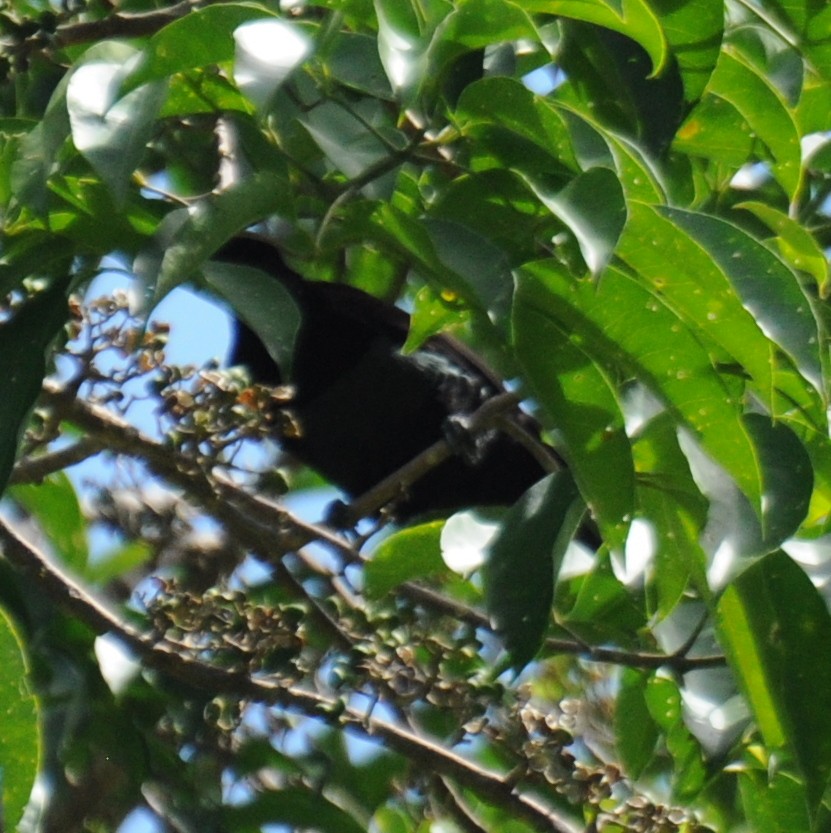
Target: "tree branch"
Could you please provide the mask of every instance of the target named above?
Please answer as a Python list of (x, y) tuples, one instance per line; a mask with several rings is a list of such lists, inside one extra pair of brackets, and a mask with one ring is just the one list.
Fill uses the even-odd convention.
[[(287, 551), (295, 551), (313, 541), (319, 541), (341, 553), (352, 563), (362, 563), (365, 559), (349, 542), (321, 525), (305, 522), (274, 503), (250, 494), (216, 472), (210, 477), (198, 467), (146, 435), (104, 407), (80, 400), (52, 380), (44, 383), (45, 400), (64, 418), (90, 432), (101, 447), (143, 460), (149, 469), (198, 503), (226, 526), (233, 539), (261, 557), (275, 569), (277, 578), (308, 600), (308, 594), (280, 560)], [(726, 665), (724, 656), (688, 657), (678, 652), (672, 655), (590, 646), (576, 640), (551, 639), (545, 641), (546, 648), (552, 652), (578, 655), (589, 660), (649, 669), (668, 667), (682, 674), (689, 671)], [(446, 440), (441, 440), (350, 505), (347, 510), (356, 518), (371, 514), (401, 493), (404, 488), (453, 452)], [(411, 582), (401, 585), (401, 592), (431, 608), (478, 627), (490, 628), (489, 620), (483, 613), (434, 591)], [(507, 393), (488, 400), (471, 418), (471, 430), (482, 430), (516, 404), (515, 394)], [(325, 625), (342, 644), (344, 637), (329, 615), (321, 612), (315, 602), (311, 602)]]
[(0, 540), (5, 558), (18, 569), (32, 576), (50, 598), (83, 621), (99, 634), (113, 633), (147, 665), (193, 688), (230, 694), (265, 703), (276, 704), (380, 740), (389, 748), (404, 756), (426, 772), (435, 772), (450, 778), (523, 818), (539, 830), (557, 833), (576, 833), (577, 828), (535, 797), (518, 792), (512, 779), (484, 768), (433, 741), (397, 724), (369, 716), (352, 706), (310, 690), (284, 684), (274, 677), (253, 678), (247, 673), (220, 668), (182, 655), (177, 646), (153, 639), (120, 618), (106, 603), (96, 597), (48, 559), (46, 555), (22, 539), (4, 520), (0, 519)]

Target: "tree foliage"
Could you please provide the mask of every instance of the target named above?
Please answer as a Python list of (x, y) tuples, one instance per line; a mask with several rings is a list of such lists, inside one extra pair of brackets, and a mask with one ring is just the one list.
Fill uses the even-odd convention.
[[(831, 501), (827, 336), (831, 80), (827, 8), (822, 3), (694, 0), (349, 0), (306, 3), (18, 2), (0, 11), (0, 290), (5, 299), (0, 319), (0, 483), (8, 483), (0, 525), (0, 651), (8, 677), (0, 686), (0, 780), (6, 830), (114, 830), (132, 812), (159, 830), (256, 831), (269, 824), (324, 831), (529, 830), (826, 830), (831, 754), (827, 530)], [(567, 465), (486, 524), (467, 513), (365, 535), (299, 519), (273, 495), (321, 486), (312, 473), (274, 469), (263, 410), (274, 395), (234, 371), (172, 367), (164, 356), (166, 329), (135, 317), (125, 296), (83, 300), (79, 293), (101, 271), (124, 270), (141, 278), (148, 310), (182, 283), (221, 295), (282, 356), (287, 330), (261, 311), (285, 301), (267, 281), (236, 281), (206, 264), (222, 243), (252, 226), (269, 234), (307, 278), (348, 282), (412, 309), (409, 349), (439, 330), (461, 336), (517, 386)], [(604, 541), (595, 553), (570, 543), (588, 517)]]

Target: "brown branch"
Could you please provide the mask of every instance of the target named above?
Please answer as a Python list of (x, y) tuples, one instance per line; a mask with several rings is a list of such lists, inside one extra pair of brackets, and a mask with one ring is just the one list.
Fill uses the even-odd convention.
[(184, 0), (168, 8), (144, 13), (126, 14), (114, 13), (98, 20), (67, 23), (59, 25), (51, 42), (51, 46), (59, 48), (113, 38), (133, 38), (151, 35), (173, 22), (183, 17), (198, 7), (207, 5), (218, 0)]
[[(313, 541), (320, 541), (342, 554), (352, 563), (361, 563), (366, 559), (345, 539), (322, 526), (303, 521), (276, 504), (247, 492), (216, 472), (210, 477), (162, 444), (148, 437), (106, 408), (77, 399), (52, 380), (44, 384), (45, 399), (64, 418), (89, 431), (103, 448), (143, 460), (150, 470), (199, 504), (225, 525), (234, 540), (259, 555), (275, 569), (277, 578), (307, 598), (303, 587), (281, 562), (284, 552), (297, 550)], [(672, 655), (590, 646), (576, 640), (552, 639), (545, 641), (545, 647), (552, 652), (578, 655), (588, 660), (648, 669), (668, 667), (682, 674), (692, 670), (724, 666), (726, 661), (722, 655), (691, 657), (677, 652)], [(452, 452), (448, 443), (442, 439), (351, 505), (349, 511), (370, 513), (402, 493), (402, 489), (427, 471), (437, 456), (443, 459)], [(413, 583), (404, 583), (400, 589), (411, 598), (429, 607), (477, 627), (490, 628), (489, 620), (483, 613), (432, 590)], [(517, 397), (509, 393), (492, 398), (471, 417), (471, 430), (481, 430), (515, 404)], [(345, 637), (328, 614), (312, 601), (323, 623), (343, 645)]]
[(23, 458), (16, 463), (9, 479), (9, 485), (32, 483), (40, 483), (48, 476), (82, 462), (100, 452), (104, 446), (93, 436), (83, 438), (60, 450), (39, 455)]
[(122, 619), (104, 602), (96, 597), (48, 559), (46, 555), (20, 538), (4, 520), (0, 519), (0, 540), (4, 557), (18, 569), (33, 577), (49, 598), (83, 621), (98, 633), (113, 633), (148, 666), (196, 689), (231, 694), (296, 710), (309, 717), (319, 718), (333, 725), (359, 732), (369, 738), (376, 738), (423, 769), (450, 778), (523, 818), (539, 830), (557, 833), (576, 833), (576, 828), (537, 798), (518, 792), (511, 778), (478, 765), (433, 741), (395, 723), (368, 716), (360, 710), (313, 691), (283, 684), (274, 677), (253, 678), (244, 672), (223, 669), (182, 655), (176, 645), (154, 640)]

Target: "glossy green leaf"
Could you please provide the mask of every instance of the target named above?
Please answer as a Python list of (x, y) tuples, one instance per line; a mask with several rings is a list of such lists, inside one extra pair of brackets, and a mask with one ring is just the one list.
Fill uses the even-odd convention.
[(648, 3), (643, 0), (597, 0), (597, 2), (586, 2), (582, 0), (530, 0), (526, 5), (530, 10), (569, 17), (589, 23), (593, 23), (618, 32), (638, 42), (649, 55), (653, 66), (653, 74), (657, 75), (663, 70), (668, 57), (668, 46), (660, 21)]
[(150, 37), (141, 54), (141, 58), (126, 80), (124, 87), (125, 92), (135, 88), (149, 81), (160, 80), (185, 71), (233, 60), (235, 50), (233, 32), (240, 24), (268, 16), (273, 19), (265, 8), (252, 5), (229, 3), (196, 8), (190, 13), (170, 23)]
[(4, 670), (0, 680), (0, 794), (2, 800), (2, 817), (8, 830), (16, 830), (28, 801), (38, 772), (41, 749), (40, 722), (40, 703), (29, 690), (27, 662), (20, 637), (8, 616), (0, 608), (0, 664)]
[[(781, 349), (791, 357), (800, 373), (823, 395), (824, 389), (819, 327), (813, 308), (796, 275), (785, 264), (758, 241), (739, 228), (721, 219), (703, 214), (667, 208), (660, 211), (702, 246), (727, 279), (743, 305), (753, 316), (760, 329)], [(718, 316), (720, 312), (717, 303), (711, 313)]]
[(825, 602), (801, 568), (780, 551), (760, 559), (727, 588), (718, 606), (718, 626), (721, 640), (768, 747), (788, 750), (793, 755), (804, 779), (810, 812), (814, 811), (827, 787), (831, 770), (831, 665), (817, 661), (817, 647), (831, 642), (831, 616)]
[(722, 40), (724, 25), (724, 3), (720, 0), (698, 0), (694, 2), (678, 3), (673, 0), (650, 0), (649, 4), (657, 15), (673, 55), (679, 66), (683, 83), (685, 101), (690, 102), (697, 100), (703, 92), (716, 65)]
[(545, 478), (530, 488), (508, 512), (503, 522), (501, 530), (493, 542), (484, 569), (486, 606), (495, 629), (503, 638), (513, 667), (518, 669), (530, 662), (539, 649), (550, 619), (555, 580), (566, 548), (583, 513), (583, 507), (570, 474), (564, 470)]
[(768, 80), (736, 51), (728, 50), (721, 53), (717, 67), (710, 80), (709, 91), (731, 103), (747, 122), (754, 134), (765, 144), (773, 160), (773, 174), (792, 200), (801, 187), (801, 155), (798, 130), (792, 114)]
[(707, 781), (708, 773), (705, 767), (701, 748), (684, 723), (682, 700), (678, 685), (671, 679), (657, 675), (650, 678), (646, 688), (645, 697), (650, 714), (664, 735), (667, 750), (674, 760), (673, 791), (680, 801), (689, 801), (698, 796)]
[(569, 588), (573, 593), (573, 598), (557, 599), (558, 619), (567, 627), (569, 632), (590, 644), (621, 644), (635, 638), (647, 625), (643, 606), (618, 578), (613, 570), (609, 552), (604, 552), (598, 558), (592, 571), (577, 579), (574, 587)]
[(14, 500), (34, 516), (51, 546), (64, 564), (80, 574), (84, 574), (88, 559), (87, 527), (74, 486), (65, 472), (55, 472), (39, 484), (22, 484), (11, 487), (10, 493)]
[(752, 130), (745, 118), (729, 101), (715, 95), (706, 95), (696, 105), (679, 128), (673, 143), (673, 148), (680, 153), (712, 163), (719, 163), (730, 168), (730, 175), (753, 159), (752, 152), (755, 144)]
[(457, 123), (464, 135), (474, 135), (476, 125), (493, 125), (506, 132), (516, 141), (525, 140), (533, 144), (539, 154), (556, 160), (558, 167), (564, 165), (572, 169), (577, 167), (568, 130), (558, 110), (533, 94), (515, 79), (495, 77), (486, 78), (471, 85), (462, 93), (456, 108)]
[(335, 77), (346, 86), (367, 94), (386, 100), (394, 97), (379, 56), (376, 40), (371, 36), (357, 33), (341, 32), (331, 45), (328, 51), (321, 56)]
[(796, 532), (807, 514), (813, 490), (813, 473), (810, 459), (805, 448), (791, 429), (784, 423), (772, 421), (769, 417), (753, 413), (745, 415), (744, 422), (753, 440), (761, 465), (763, 485), (762, 520), (764, 541), (772, 550)]
[[(147, 258), (135, 267), (150, 287), (154, 287), (154, 303), (158, 303), (164, 296), (177, 286), (192, 279), (205, 260), (232, 236), (272, 213), (283, 213), (291, 217), (293, 207), (288, 196), (288, 184), (278, 176), (268, 171), (256, 174), (223, 191), (202, 200), (190, 210), (181, 210), (168, 215), (165, 225), (159, 233), (159, 248), (164, 252), (159, 263)], [(168, 229), (172, 229), (171, 239), (164, 240)]]
[(49, 289), (38, 294), (17, 310), (11, 319), (0, 323), (0, 378), (6, 379), (4, 395), (0, 399), (0, 488), (5, 488), (17, 451), (18, 440), (30, 411), (39, 393), (46, 370), (46, 352), (61, 330), (68, 315), (66, 295), (60, 282), (56, 281)]
[(376, 548), (364, 568), (365, 591), (368, 597), (379, 599), (404, 582), (424, 578), (447, 570), (441, 556), (440, 539), (444, 521), (434, 521), (401, 530), (384, 539)]
[(734, 208), (750, 211), (776, 233), (775, 242), (781, 255), (794, 270), (801, 270), (811, 275), (815, 281), (822, 297), (827, 297), (829, 290), (829, 266), (826, 257), (819, 244), (809, 231), (785, 213), (770, 205), (756, 201), (739, 202)]
[(627, 215), (626, 203), (620, 181), (613, 171), (603, 167), (597, 167), (584, 172), (573, 178), (567, 186), (553, 194), (545, 184), (533, 178), (528, 179), (530, 186), (541, 200), (574, 234), (578, 241), (584, 259), (591, 273), (597, 276), (610, 260), (625, 224)]
[(733, 400), (712, 364), (710, 357), (659, 294), (646, 290), (624, 272), (611, 268), (606, 271), (597, 286), (589, 282), (575, 282), (549, 261), (525, 266), (518, 282), (518, 300), (533, 282), (538, 303), (545, 303), (548, 316), (612, 378), (615, 374), (633, 375), (665, 401), (675, 415), (694, 431), (708, 451), (731, 472), (754, 503), (758, 506), (761, 493), (760, 476), (754, 448), (741, 421), (739, 403)]
[[(390, 144), (403, 147), (404, 143), (403, 136), (393, 131), (391, 126), (383, 126), (383, 102), (369, 102), (363, 107), (355, 106), (354, 112), (334, 102), (325, 102), (308, 112), (301, 121), (311, 137), (335, 168), (341, 171), (350, 178), (359, 176), (369, 167), (388, 157)], [(386, 197), (391, 189), (395, 171), (390, 171), (384, 176), (370, 181), (365, 188), (370, 197)], [(384, 131), (386, 141), (380, 141)]]
[[(525, 255), (529, 246), (533, 244), (543, 219), (549, 217), (549, 212), (534, 196), (520, 177), (510, 171), (494, 168), (468, 176), (462, 176), (456, 179), (445, 188), (439, 201), (431, 207), (431, 217), (466, 225), (510, 256), (513, 262)], [(475, 205), (477, 210), (471, 213), (471, 205)]]
[(582, 493), (610, 546), (622, 546), (634, 508), (634, 471), (631, 453), (616, 392), (605, 367), (596, 361), (594, 351), (582, 343), (581, 335), (570, 333), (570, 327), (562, 323), (559, 299), (539, 280), (523, 272), (519, 277), (514, 303), (514, 337), (517, 356), (534, 393), (563, 442), (563, 451)]
[(655, 535), (655, 555), (654, 584), (656, 596), (655, 610), (661, 619), (672, 611), (688, 589), (690, 582), (702, 593), (707, 594), (706, 568), (707, 562), (700, 540), (706, 523), (708, 504), (693, 479), (687, 459), (682, 452), (677, 439), (677, 425), (669, 412), (664, 412), (651, 420), (638, 434), (633, 445), (633, 453), (638, 474), (638, 502)]
[[(762, 245), (723, 221), (708, 217), (701, 222), (712, 235), (706, 242), (698, 239), (693, 221), (698, 215), (673, 209), (660, 209), (629, 203), (630, 220), (621, 238), (618, 253), (699, 337), (713, 341), (751, 377), (759, 394), (776, 415), (782, 409), (774, 396), (780, 383), (787, 385), (792, 404), (796, 403), (818, 425), (825, 420), (823, 403), (806, 382), (800, 390), (780, 373), (772, 344), (743, 302), (734, 284), (734, 273), (740, 270), (749, 282), (752, 277), (741, 260), (760, 263), (760, 275), (769, 270), (777, 277), (751, 284), (750, 289), (758, 294), (766, 286), (771, 286), (771, 294), (784, 293), (794, 301), (799, 290), (794, 276), (788, 274), (779, 279), (787, 268)], [(810, 309), (803, 296), (802, 302), (786, 313), (797, 318), (801, 329), (810, 329)], [(809, 344), (796, 344), (802, 353), (809, 350)], [(812, 365), (816, 368), (817, 354), (814, 349)], [(777, 315), (771, 304), (767, 314)]]
[(430, 80), (440, 77), (452, 60), (465, 51), (483, 49), (495, 43), (525, 40), (534, 41), (538, 39), (536, 27), (520, 3), (515, 3), (508, 0), (460, 0), (454, 9), (436, 29), (427, 53), (428, 66), (426, 78)]
[(74, 145), (89, 162), (109, 188), (116, 203), (121, 204), (126, 200), (133, 172), (138, 168), (146, 152), (146, 146), (156, 128), (156, 119), (166, 95), (166, 86), (161, 82), (151, 82), (121, 96), (120, 88), (127, 75), (129, 63), (113, 62), (88, 62), (77, 68), (70, 78), (66, 98)]
[(654, 755), (659, 736), (658, 729), (650, 714), (645, 695), (649, 675), (632, 669), (624, 669), (615, 704), (615, 735), (616, 747), (627, 776), (634, 779), (640, 776)]
[(378, 26), (377, 46), (381, 61), (392, 89), (407, 101), (413, 98), (424, 74), (426, 66), (425, 53), (429, 43), (429, 37), (438, 22), (433, 15), (423, 13), (428, 9), (440, 14), (439, 7), (443, 7), (444, 16), (452, 11), (450, 3), (428, 4), (418, 7), (410, 0), (373, 0)]
[(466, 286), (470, 287), (475, 298), (494, 323), (507, 321), (509, 315), (512, 289), (510, 262), (506, 254), (486, 238), (464, 225), (449, 221), (429, 218), (423, 220), (421, 224), (430, 239), (433, 250), (443, 266), (462, 278)]
[(666, 201), (666, 183), (655, 166), (640, 146), (625, 138), (606, 131), (602, 136), (607, 143), (614, 158), (616, 171), (626, 199), (650, 203), (662, 203)]
[(811, 822), (808, 811), (804, 785), (792, 774), (775, 770), (771, 772), (755, 768), (740, 772), (738, 780), (742, 802), (747, 820), (754, 831), (777, 833), (812, 833), (817, 829)]
[(774, 13), (771, 22), (774, 29), (789, 43), (797, 43), (804, 49), (808, 64), (812, 70), (826, 79), (831, 78), (829, 70), (831, 63), (831, 46), (828, 39), (829, 24), (831, 24), (831, 10), (826, 4), (809, 0), (771, 0), (769, 4)]

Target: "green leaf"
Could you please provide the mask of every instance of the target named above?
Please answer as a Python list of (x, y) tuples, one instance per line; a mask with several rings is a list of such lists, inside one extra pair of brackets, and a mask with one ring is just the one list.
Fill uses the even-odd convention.
[(546, 312), (571, 339), (576, 342), (609, 377), (633, 375), (669, 406), (675, 416), (691, 428), (707, 450), (734, 475), (751, 499), (758, 505), (761, 487), (755, 452), (742, 422), (740, 405), (731, 395), (712, 365), (710, 356), (660, 295), (644, 288), (626, 273), (610, 267), (597, 284), (587, 281), (573, 281), (552, 260), (524, 266), (518, 284), (518, 294), (532, 282), (536, 284), (536, 295), (542, 304), (546, 292)]
[(440, 539), (444, 521), (436, 521), (404, 529), (384, 539), (378, 546), (365, 566), (364, 573), (366, 595), (370, 598), (379, 599), (404, 582), (427, 577), (447, 570), (441, 556)]
[[(514, 79), (499, 77), (483, 79), (467, 87), (459, 98), (456, 110), (457, 125), (464, 135), (476, 140), (477, 145), (482, 141), (481, 131), (476, 129), (484, 125), (496, 127), (500, 132), (508, 133), (508, 145), (520, 144), (520, 150), (526, 143), (533, 146), (534, 154), (525, 161), (530, 162), (529, 169), (539, 172), (547, 170), (535, 163), (535, 157), (546, 160), (547, 166), (560, 170), (577, 168), (570, 134), (560, 112)], [(518, 163), (522, 164), (522, 153), (516, 156)]]
[(626, 537), (626, 530), (634, 509), (634, 472), (631, 453), (615, 389), (602, 366), (597, 363), (592, 352), (560, 322), (559, 300), (539, 280), (522, 272), (519, 276), (514, 304), (514, 336), (516, 353), (535, 395), (546, 411), (551, 424), (563, 439), (563, 451), (580, 489), (610, 546), (622, 546)]
[[(796, 275), (778, 258), (758, 241), (736, 226), (713, 216), (664, 207), (661, 212), (706, 250), (731, 285), (744, 307), (752, 314), (760, 329), (780, 348), (791, 357), (800, 373), (824, 396), (824, 389), (819, 326), (811, 304)], [(712, 314), (719, 316), (719, 304), (715, 303)]]
[(0, 663), (4, 671), (0, 678), (0, 796), (2, 800), (2, 818), (8, 830), (16, 830), (29, 799), (39, 767), (41, 752), (41, 742), (39, 718), (40, 706), (38, 699), (28, 691), (28, 669), (22, 641), (9, 617), (0, 608)]
[(765, 833), (812, 833), (818, 829), (810, 820), (806, 805), (804, 785), (791, 774), (779, 771), (761, 770), (755, 768), (740, 772), (738, 780), (742, 802), (747, 821), (753, 830)]
[[(164, 253), (159, 263), (148, 257), (136, 265), (136, 270), (155, 291), (153, 300), (155, 305), (175, 287), (193, 278), (206, 259), (231, 237), (273, 213), (280, 213), (291, 217), (293, 210), (288, 183), (270, 171), (258, 172), (221, 192), (199, 201), (191, 209), (175, 211), (168, 215), (157, 239), (159, 248)], [(174, 230), (169, 239), (164, 239), (169, 228)]]
[[(366, 100), (349, 108), (335, 102), (326, 101), (310, 110), (300, 121), (312, 139), (335, 168), (350, 178), (359, 177), (370, 167), (381, 162), (390, 156), (390, 146), (403, 147), (405, 143), (403, 135), (396, 131), (391, 124), (385, 124), (385, 104), (379, 101)], [(369, 181), (364, 187), (365, 194), (373, 198), (387, 198), (392, 189), (395, 176), (394, 166), (385, 174)]]
[(658, 18), (648, 3), (643, 0), (597, 0), (593, 3), (582, 0), (527, 0), (524, 4), (528, 10), (558, 15), (602, 26), (620, 33), (639, 43), (649, 55), (653, 66), (653, 76), (662, 72), (668, 59), (668, 46)]
[(122, 577), (127, 573), (140, 567), (148, 562), (155, 552), (154, 548), (147, 542), (142, 540), (135, 540), (126, 543), (96, 558), (87, 565), (85, 572), (87, 579), (94, 584), (105, 585), (112, 580)]
[(682, 801), (689, 801), (699, 795), (707, 780), (708, 774), (703, 761), (700, 746), (684, 724), (681, 695), (677, 685), (673, 680), (658, 676), (652, 676), (648, 682), (645, 693), (645, 698), (650, 714), (664, 735), (667, 749), (674, 761), (673, 793)]
[(821, 297), (826, 298), (829, 293), (829, 266), (821, 247), (808, 230), (786, 214), (767, 204), (755, 201), (747, 201), (736, 204), (733, 208), (746, 210), (752, 213), (777, 234), (775, 241), (781, 255), (794, 270), (801, 270), (811, 275), (817, 284)]
[(460, 0), (455, 8), (436, 29), (426, 54), (428, 64), (424, 79), (431, 83), (441, 77), (452, 60), (466, 51), (483, 49), (496, 43), (522, 40), (537, 41), (539, 37), (535, 26), (521, 4), (502, 0)]
[(771, 750), (784, 749), (792, 753), (803, 777), (810, 813), (815, 812), (831, 776), (831, 665), (818, 660), (816, 647), (831, 644), (831, 619), (825, 602), (802, 569), (780, 550), (762, 558), (729, 586), (718, 605), (718, 630), (730, 663), (749, 702), (766, 744)]
[(503, 522), (502, 529), (493, 542), (484, 569), (486, 605), (495, 629), (503, 638), (513, 667), (519, 669), (531, 661), (540, 647), (549, 622), (555, 580), (566, 548), (583, 513), (583, 507), (570, 474), (564, 470), (548, 476), (530, 488), (508, 512)]
[(766, 146), (772, 157), (772, 172), (790, 199), (794, 199), (801, 187), (802, 179), (801, 154), (798, 129), (793, 116), (770, 81), (736, 51), (728, 48), (720, 54), (718, 65), (710, 80), (709, 91), (731, 103), (747, 122), (753, 132)]
[(18, 439), (41, 388), (46, 369), (46, 352), (61, 330), (68, 315), (67, 302), (62, 282), (56, 280), (50, 288), (36, 295), (15, 312), (10, 320), (0, 323), (0, 378), (5, 379), (5, 391), (0, 400), (0, 488), (5, 488), (17, 451)]
[(651, 420), (638, 434), (633, 446), (633, 453), (638, 474), (638, 501), (645, 518), (654, 531), (656, 547), (653, 585), (657, 596), (656, 612), (660, 618), (666, 617), (683, 597), (691, 580), (700, 594), (708, 595), (706, 572), (707, 559), (699, 541), (707, 520), (708, 501), (701, 494), (691, 474), (688, 462), (678, 443), (676, 422), (667, 411)]
[(369, 35), (347, 32), (340, 32), (326, 52), (319, 56), (324, 59), (329, 69), (338, 81), (346, 86), (368, 95), (385, 100), (392, 100), (394, 96), (379, 56), (377, 41)]
[(786, 42), (799, 44), (804, 50), (806, 59), (812, 71), (826, 79), (831, 78), (829, 70), (831, 63), (831, 46), (828, 39), (828, 29), (831, 18), (831, 10), (826, 4), (814, 2), (810, 0), (771, 0), (769, 6), (776, 12), (768, 18), (772, 27)]
[(273, 19), (268, 10), (260, 6), (229, 3), (198, 8), (165, 26), (149, 38), (138, 63), (126, 79), (123, 90), (127, 92), (150, 81), (157, 81), (188, 70), (233, 60), (235, 48), (233, 33), (236, 28), (247, 21), (264, 18)]
[(573, 178), (566, 187), (556, 193), (551, 193), (547, 186), (531, 177), (526, 177), (530, 186), (540, 199), (575, 235), (586, 263), (593, 275), (598, 275), (610, 260), (625, 225), (627, 214), (626, 203), (620, 181), (614, 172), (604, 167), (597, 167), (584, 172)]
[(433, 250), (441, 263), (461, 278), (472, 291), (473, 296), (487, 313), (492, 322), (505, 322), (509, 316), (512, 287), (510, 264), (506, 254), (495, 246), (491, 241), (463, 225), (445, 220), (426, 218), (421, 223), (431, 242)]
[(655, 11), (674, 57), (678, 63), (683, 83), (685, 101), (690, 102), (697, 100), (703, 92), (716, 65), (719, 55), (724, 26), (724, 5), (722, 0), (696, 0), (696, 2), (678, 3), (673, 0), (650, 0), (650, 5)]
[(646, 688), (650, 675), (631, 669), (624, 669), (615, 704), (615, 733), (616, 747), (625, 771), (630, 778), (638, 779), (653, 757), (658, 739), (658, 729), (649, 711), (645, 696)]
[(88, 560), (87, 526), (73, 484), (64, 472), (56, 472), (38, 484), (19, 484), (10, 489), (10, 496), (35, 517), (49, 543), (64, 564), (80, 574), (85, 572)]
[(813, 490), (813, 470), (807, 451), (793, 431), (785, 423), (772, 421), (769, 417), (753, 413), (745, 415), (744, 422), (754, 442), (761, 465), (763, 485), (762, 520), (762, 531), (765, 544), (772, 550), (795, 533), (807, 515)]
[[(771, 342), (754, 316), (757, 309), (766, 317), (773, 317), (774, 334), (783, 327), (774, 320), (780, 313), (784, 319), (796, 318), (800, 332), (817, 327), (808, 320), (813, 315), (794, 275), (765, 247), (731, 225), (707, 216), (700, 221), (708, 236), (702, 240), (695, 222), (701, 215), (664, 208), (654, 208), (633, 202), (629, 204), (630, 217), (619, 244), (618, 253), (699, 338), (712, 341), (753, 378), (755, 390), (775, 416), (785, 407), (790, 411), (797, 404), (816, 426), (826, 423), (825, 409), (820, 398), (807, 382), (799, 388), (781, 372)], [(783, 309), (762, 303), (748, 310), (735, 283), (748, 284), (748, 290), (758, 297), (768, 287), (770, 302), (778, 294), (795, 308)], [(774, 395), (782, 384), (791, 399), (784, 407)], [(815, 373), (819, 359), (814, 345), (811, 363)], [(811, 351), (809, 344), (793, 344), (803, 354)], [(752, 274), (746, 266), (753, 262), (759, 269)]]
[(218, 262), (207, 262), (201, 270), (207, 286), (220, 297), (226, 300), (239, 316), (260, 338), (279, 368), (284, 379), (290, 379), (296, 338), (302, 322), (302, 317), (296, 301), (289, 291), (270, 274), (257, 267)]
[(146, 146), (156, 128), (156, 118), (166, 97), (166, 85), (160, 82), (148, 83), (120, 97), (120, 88), (129, 71), (129, 65), (119, 61), (106, 62), (86, 62), (72, 73), (66, 93), (66, 100), (74, 145), (86, 158), (109, 188), (117, 205), (124, 204), (131, 186), (131, 178), (146, 153)]

